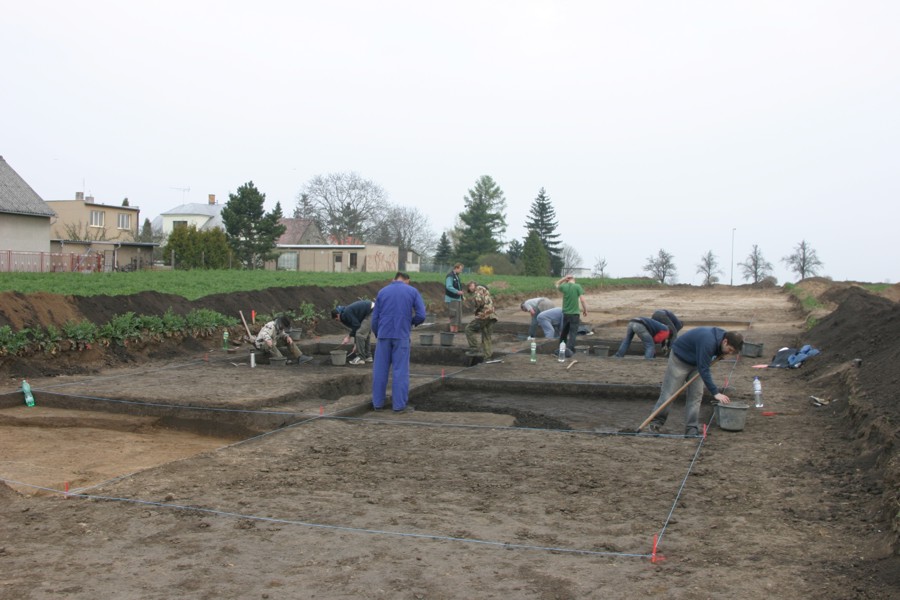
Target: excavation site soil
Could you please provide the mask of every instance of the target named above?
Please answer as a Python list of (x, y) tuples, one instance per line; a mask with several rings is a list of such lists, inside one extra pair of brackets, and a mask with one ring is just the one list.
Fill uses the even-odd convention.
[[(797, 285), (820, 306), (812, 316), (781, 287), (645, 287), (604, 289), (587, 293), (588, 316), (574, 356), (562, 363), (551, 354), (556, 342), (538, 336), (537, 362), (530, 361), (529, 317), (517, 307), (522, 298), (501, 297), (492, 361), (471, 364), (463, 334), (448, 334), (440, 285), (422, 285), (429, 318), (412, 335), (410, 414), (370, 411), (372, 365), (339, 364), (345, 329), (325, 319), (297, 342), (310, 361), (298, 365), (252, 364), (243, 324), (231, 329), (230, 351), (223, 350), (220, 332), (205, 338), (185, 338), (42, 355), (0, 358), (0, 598), (400, 598), (404, 599), (745, 598), (887, 599), (900, 597), (900, 460), (898, 456), (898, 285), (877, 296), (854, 284), (816, 280)], [(637, 338), (625, 358), (612, 358), (631, 317), (648, 316), (657, 308), (671, 309), (690, 327), (710, 325), (742, 331), (752, 353), (714, 364), (713, 377), (733, 402), (749, 405), (737, 430), (723, 430), (708, 394), (700, 413), (706, 436), (684, 437), (683, 402), (676, 400), (661, 435), (634, 433), (654, 409), (667, 358), (644, 359)], [(231, 315), (276, 311), (309, 301), (321, 309), (376, 295), (381, 283), (355, 288), (290, 288), (186, 300), (153, 292), (122, 298), (0, 294), (0, 324), (17, 328), (85, 319), (100, 323), (127, 311), (150, 315), (203, 307)], [(766, 368), (778, 348), (808, 345), (821, 351), (798, 368)], [(753, 376), (762, 380), (764, 408), (753, 407)], [(27, 377), (37, 405), (26, 407), (19, 385)]]

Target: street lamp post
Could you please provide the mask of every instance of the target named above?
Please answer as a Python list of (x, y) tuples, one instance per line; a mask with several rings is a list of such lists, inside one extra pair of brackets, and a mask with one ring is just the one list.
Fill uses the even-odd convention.
[(730, 285), (733, 286), (733, 281), (734, 259), (734, 239), (736, 228), (733, 228), (732, 231), (731, 255), (731, 281)]

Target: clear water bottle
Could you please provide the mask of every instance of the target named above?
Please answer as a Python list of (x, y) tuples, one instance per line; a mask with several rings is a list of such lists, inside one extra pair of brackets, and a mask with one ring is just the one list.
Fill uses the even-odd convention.
[(532, 363), (536, 363), (537, 361), (536, 351), (537, 345), (536, 347), (536, 342), (532, 341), (530, 345), (530, 362)]
[(226, 329), (223, 333), (223, 350), (228, 350), (229, 333)]
[(565, 362), (566, 356), (566, 344), (564, 341), (560, 343), (558, 354), (558, 361), (561, 362)]
[(35, 402), (30, 386), (27, 381), (23, 379), (22, 384), (22, 388), (25, 398), (25, 402), (28, 407), (33, 407), (35, 404)]
[(755, 408), (763, 408), (762, 389), (761, 383), (758, 376), (755, 376), (753, 382), (753, 386), (755, 401)]

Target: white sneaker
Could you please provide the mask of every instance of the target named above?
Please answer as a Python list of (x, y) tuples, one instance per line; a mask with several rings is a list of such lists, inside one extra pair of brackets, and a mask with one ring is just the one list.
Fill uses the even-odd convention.
[(355, 357), (349, 361), (350, 366), (351, 365), (361, 365), (365, 364), (365, 360), (362, 359), (358, 357)]
[(370, 358), (366, 358), (365, 361), (367, 363), (373, 363), (373, 358), (369, 357)]
[(527, 336), (526, 341), (535, 341), (535, 338), (533, 337), (528, 337)]

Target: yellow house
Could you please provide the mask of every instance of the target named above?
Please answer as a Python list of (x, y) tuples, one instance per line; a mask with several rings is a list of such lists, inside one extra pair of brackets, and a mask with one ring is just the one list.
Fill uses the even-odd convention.
[(74, 200), (52, 200), (46, 202), (58, 215), (51, 227), (51, 250), (55, 252), (71, 252), (86, 256), (102, 256), (101, 268), (107, 271), (136, 269), (150, 264), (153, 250), (156, 244), (137, 241), (140, 227), (140, 211), (139, 207), (110, 205), (95, 202), (94, 198), (78, 192)]

